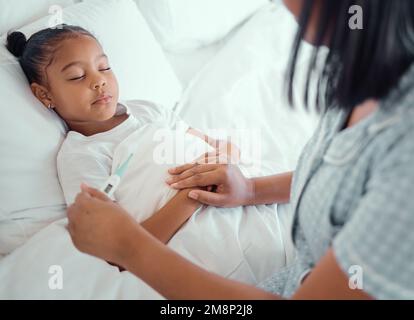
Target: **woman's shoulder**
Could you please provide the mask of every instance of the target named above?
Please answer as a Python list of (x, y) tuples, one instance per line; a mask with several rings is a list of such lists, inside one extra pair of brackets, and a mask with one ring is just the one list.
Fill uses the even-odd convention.
[(387, 113), (369, 127), (367, 135), (371, 142), (370, 150), (372, 163), (371, 166), (372, 174), (376, 176), (383, 176), (389, 174), (401, 177), (399, 181), (404, 181), (414, 186), (414, 101), (412, 106), (406, 105), (401, 108), (398, 106), (394, 112)]

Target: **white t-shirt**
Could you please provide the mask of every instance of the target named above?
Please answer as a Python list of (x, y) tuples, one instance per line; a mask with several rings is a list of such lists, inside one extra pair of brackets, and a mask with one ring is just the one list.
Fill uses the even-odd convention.
[(110, 130), (90, 136), (86, 136), (74, 131), (69, 131), (66, 138), (63, 143), (57, 157), (57, 166), (59, 178), (67, 205), (73, 203), (76, 196), (80, 191), (80, 183), (84, 182), (95, 188), (101, 188), (103, 184), (110, 175), (112, 166), (113, 158), (116, 147), (138, 129), (147, 124), (160, 122), (162, 125), (174, 130), (188, 130), (189, 126), (170, 110), (146, 101), (134, 100), (118, 104), (116, 115), (126, 113), (130, 116), (122, 123)]

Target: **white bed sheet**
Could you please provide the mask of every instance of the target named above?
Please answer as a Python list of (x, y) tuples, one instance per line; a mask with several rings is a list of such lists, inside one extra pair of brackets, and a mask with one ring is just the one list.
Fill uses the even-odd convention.
[(164, 50), (164, 54), (172, 66), (183, 88), (187, 88), (191, 81), (196, 77), (198, 73), (202, 71), (226, 45), (233, 37), (243, 25), (243, 23), (234, 28), (226, 37), (210, 45), (185, 53), (176, 53)]
[(189, 53), (185, 53), (181, 54), (164, 51), (165, 55), (171, 64), (175, 72), (183, 87), (186, 88), (191, 81), (199, 71), (201, 71), (204, 66), (208, 64), (221, 49), (224, 45), (224, 42), (217, 42), (210, 46), (199, 49)]
[[(291, 46), (297, 29), (296, 21), (284, 6), (279, 4), (269, 4), (263, 8), (233, 34), (226, 43), (194, 77), (187, 86), (182, 99), (175, 111), (190, 125), (207, 133), (220, 131), (232, 133), (241, 130), (261, 133), (257, 142), (262, 147), (255, 160), (260, 164), (259, 174), (272, 174), (294, 169), (302, 149), (314, 131), (319, 119), (313, 108), (307, 111), (302, 101), (304, 78), (307, 69), (298, 67), (298, 77), (295, 83), (295, 108), (290, 107), (285, 94), (285, 73), (290, 57)], [(305, 66), (310, 56), (312, 46), (304, 44), (298, 64)], [(311, 90), (310, 97), (315, 93)]]

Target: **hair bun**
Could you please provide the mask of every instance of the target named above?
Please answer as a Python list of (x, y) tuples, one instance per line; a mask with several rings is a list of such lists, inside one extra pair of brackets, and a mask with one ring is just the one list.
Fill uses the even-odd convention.
[(6, 46), (9, 51), (16, 57), (21, 57), (26, 47), (27, 41), (26, 37), (22, 32), (16, 31), (15, 32), (9, 33), (7, 37), (7, 44)]

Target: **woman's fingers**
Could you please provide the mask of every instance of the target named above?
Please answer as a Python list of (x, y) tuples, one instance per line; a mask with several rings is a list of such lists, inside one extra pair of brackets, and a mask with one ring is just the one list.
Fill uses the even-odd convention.
[(196, 165), (185, 171), (180, 174), (169, 177), (166, 181), (167, 183), (171, 185), (172, 184), (188, 178), (197, 174), (198, 174), (215, 170), (219, 166), (210, 164), (205, 164), (207, 165)]
[(214, 163), (218, 163), (220, 162), (212, 161), (212, 159), (217, 157), (221, 159), (221, 155), (217, 152), (212, 152), (206, 153), (199, 157), (195, 160), (193, 162), (172, 168), (169, 169), (168, 172), (173, 175), (178, 175), (192, 168), (197, 166), (199, 164)]
[(171, 177), (165, 181), (169, 184), (172, 184), (188, 178), (197, 174), (214, 170), (215, 168), (208, 166), (210, 167), (206, 167), (196, 166), (184, 172), (179, 175)]
[(70, 233), (72, 234), (73, 228), (73, 221), (76, 210), (75, 205), (74, 203), (67, 208), (68, 225), (67, 227)]
[(221, 207), (219, 206), (224, 206), (226, 202), (226, 196), (222, 194), (214, 193), (206, 191), (196, 190), (192, 190), (187, 196), (201, 203), (209, 205), (216, 206)]
[(81, 207), (82, 208), (85, 204), (91, 198), (89, 194), (86, 191), (82, 190), (76, 196), (74, 202), (74, 204)]
[(212, 185), (216, 185), (221, 184), (222, 180), (222, 176), (216, 172), (212, 171), (207, 171), (209, 172), (197, 173), (183, 180), (181, 180), (175, 183), (171, 184), (171, 187), (175, 189), (184, 189), (194, 187), (204, 187)]
[(81, 190), (85, 192), (91, 196), (95, 198), (99, 199), (103, 201), (111, 201), (111, 199), (105, 194), (97, 189), (90, 187), (83, 183), (81, 185)]

